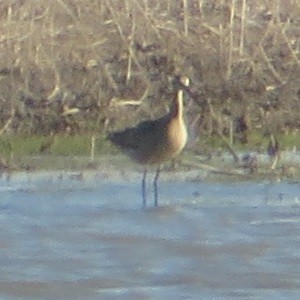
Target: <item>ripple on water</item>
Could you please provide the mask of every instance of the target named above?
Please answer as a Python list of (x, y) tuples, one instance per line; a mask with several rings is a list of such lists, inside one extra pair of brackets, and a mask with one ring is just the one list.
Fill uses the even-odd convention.
[(259, 298), (282, 299), (282, 295), (288, 295), (289, 299), (298, 299), (300, 271), (300, 230), (299, 184), (256, 182), (232, 183), (196, 183), (160, 181), (160, 207), (154, 208), (150, 197), (148, 209), (141, 209), (139, 184), (129, 181), (112, 182), (90, 178), (83, 181), (59, 180), (53, 175), (46, 178), (38, 177), (29, 179), (22, 177), (10, 181), (0, 180), (0, 258), (2, 271), (0, 275), (0, 288), (3, 295), (10, 297), (45, 298), (49, 299), (58, 298), (63, 294), (66, 298), (113, 299), (118, 296), (130, 299), (198, 298), (200, 294), (204, 299), (217, 298), (255, 299)]

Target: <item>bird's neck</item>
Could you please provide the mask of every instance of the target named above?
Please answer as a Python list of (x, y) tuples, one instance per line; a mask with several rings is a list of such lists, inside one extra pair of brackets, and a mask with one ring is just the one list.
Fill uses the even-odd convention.
[(174, 100), (173, 101), (172, 108), (170, 113), (172, 118), (176, 118), (178, 119), (182, 118), (183, 112), (183, 91), (181, 90), (179, 90)]

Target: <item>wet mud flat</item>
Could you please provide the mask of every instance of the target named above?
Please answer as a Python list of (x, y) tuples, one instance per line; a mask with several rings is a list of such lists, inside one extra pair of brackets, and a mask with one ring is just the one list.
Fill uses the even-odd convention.
[(3, 175), (0, 181), (0, 294), (2, 299), (212, 299), (300, 299), (300, 184), (296, 181), (259, 180), (234, 182), (230, 181), (189, 180), (195, 177), (178, 172), (163, 174), (159, 183), (160, 206), (156, 209), (152, 205), (150, 176), (148, 207), (141, 209), (140, 175), (137, 171), (108, 173), (105, 169), (85, 172), (73, 172), (59, 171), (53, 172), (15, 173), (10, 176)]

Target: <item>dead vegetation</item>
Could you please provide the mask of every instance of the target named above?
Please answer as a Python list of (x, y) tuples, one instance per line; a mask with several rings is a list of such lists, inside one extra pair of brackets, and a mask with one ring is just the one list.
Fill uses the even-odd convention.
[(264, 133), (289, 132), (300, 129), (300, 53), (300, 6), (298, 1), (292, 0), (263, 1), (231, 0), (208, 1), (204, 0), (185, 0), (179, 1), (163, 0), (112, 0), (56, 0), (52, 1), (38, 0), (2, 0), (0, 4), (1, 35), (0, 40), (0, 133), (24, 133), (45, 135), (59, 133), (97, 133), (133, 124), (138, 120), (160, 115), (165, 111), (174, 91), (172, 84), (174, 76), (182, 74), (189, 76), (194, 86), (188, 106), (188, 116), (195, 138), (200, 133), (210, 135), (216, 133), (227, 138), (229, 143), (236, 139), (248, 143), (248, 132), (258, 130)]

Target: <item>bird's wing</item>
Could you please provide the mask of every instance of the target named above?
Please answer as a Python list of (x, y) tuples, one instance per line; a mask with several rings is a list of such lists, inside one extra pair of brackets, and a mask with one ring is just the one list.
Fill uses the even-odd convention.
[(148, 141), (155, 139), (161, 130), (160, 127), (160, 119), (156, 120), (145, 121), (138, 124), (134, 127), (125, 129), (125, 130), (113, 133), (110, 134), (108, 138), (116, 145), (121, 148), (129, 150), (134, 150), (139, 149), (142, 145)]

